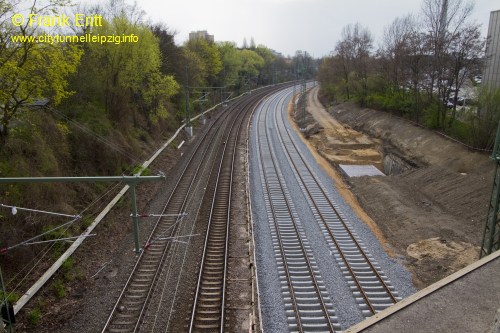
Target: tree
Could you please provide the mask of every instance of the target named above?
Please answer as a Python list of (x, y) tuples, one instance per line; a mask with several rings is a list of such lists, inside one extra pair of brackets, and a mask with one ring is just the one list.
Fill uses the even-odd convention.
[[(128, 128), (132, 123), (135, 127), (140, 119), (146, 119), (151, 127), (159, 119), (166, 117), (169, 99), (178, 91), (179, 87), (173, 76), (162, 71), (168, 71), (170, 64), (162, 61), (166, 59), (161, 55), (159, 40), (147, 25), (140, 22), (132, 23), (131, 19), (135, 19), (140, 16), (136, 8), (123, 5), (121, 10), (114, 9), (109, 15), (119, 14), (111, 17), (109, 21), (103, 19), (102, 26), (94, 27), (91, 32), (103, 36), (113, 35), (118, 36), (134, 34), (137, 38), (137, 42), (97, 43), (90, 43), (85, 45), (85, 56), (79, 69), (77, 79), (72, 82), (78, 93), (79, 103), (84, 105), (88, 103), (92, 104), (96, 110), (103, 109), (107, 116), (115, 126), (119, 125), (123, 128)], [(157, 33), (162, 36), (163, 47), (168, 48), (168, 35), (161, 27), (157, 27)], [(108, 9), (99, 9), (107, 13)], [(85, 108), (80, 111), (86, 112)]]
[[(341, 69), (343, 76), (345, 89), (345, 93), (348, 100), (351, 96), (351, 89), (359, 86), (358, 93), (362, 105), (368, 93), (367, 88), (368, 66), (371, 50), (373, 46), (373, 39), (368, 29), (363, 27), (358, 23), (353, 25), (351, 24), (344, 27), (341, 34), (341, 40), (336, 44), (335, 52), (339, 57), (341, 61)], [(359, 85), (355, 83), (360, 83)]]
[(412, 16), (409, 15), (402, 18), (396, 18), (384, 31), (383, 40), (383, 44), (379, 50), (380, 55), (384, 61), (384, 68), (386, 72), (386, 77), (391, 83), (394, 88), (398, 89), (407, 82), (408, 76), (408, 70), (404, 61), (409, 57), (410, 47), (410, 38), (415, 29), (415, 24)]
[(495, 135), (500, 118), (500, 88), (495, 88), (484, 86), (479, 91), (478, 104), (478, 112), (471, 116), (470, 122), (471, 126), (472, 142), (474, 146), (486, 149), (492, 149), (495, 142)]
[(239, 55), (241, 59), (241, 66), (239, 72), (240, 82), (239, 89), (245, 89), (245, 86), (249, 85), (249, 83), (253, 81), (255, 85), (261, 70), (265, 63), (263, 58), (254, 51), (247, 49), (239, 51)]
[(278, 70), (276, 61), (276, 57), (270, 49), (262, 45), (258, 45), (260, 46), (251, 48), (253, 50), (265, 61), (260, 71), (259, 76), (259, 81), (262, 84), (270, 84), (275, 83), (277, 70)]
[(253, 37), (252, 36), (250, 40), (250, 44), (249, 48), (253, 50), (256, 48), (256, 45)]
[(239, 71), (242, 65), (242, 60), (236, 45), (234, 42), (219, 42), (217, 46), (221, 59), (223, 68), (220, 73), (219, 81), (218, 86), (234, 86), (238, 83), (239, 77)]
[(453, 106), (452, 113), (448, 122), (448, 126), (451, 127), (456, 117), (456, 110), (459, 91), (467, 78), (471, 77), (471, 73), (480, 65), (480, 60), (484, 52), (485, 41), (481, 38), (480, 27), (476, 24), (470, 24), (460, 28), (452, 37), (452, 41), (450, 44), (450, 56), (451, 64), (449, 81), (449, 85), (451, 86)]
[(160, 69), (163, 74), (168, 75), (174, 75), (177, 81), (181, 81), (183, 77), (184, 73), (183, 68), (183, 63), (182, 48), (176, 45), (174, 40), (175, 34), (168, 29), (164, 24), (159, 23), (150, 27), (153, 33), (156, 37), (158, 41), (161, 55), (161, 65)]
[[(37, 26), (30, 27), (28, 20), (22, 25), (15, 27), (10, 21), (12, 16), (16, 13), (22, 12), (19, 2), (12, 0), (0, 3), (0, 108), (1, 112), (0, 119), (0, 147), (6, 143), (12, 121), (18, 117), (20, 112), (27, 110), (26, 106), (39, 98), (48, 98), (56, 105), (71, 94), (68, 88), (68, 76), (76, 71), (82, 52), (78, 46), (61, 44), (45, 44), (32, 42), (28, 38), (36, 38), (40, 32)], [(35, 14), (43, 15), (59, 9), (70, 3), (66, 1), (51, 0), (41, 5), (34, 1), (28, 11), (29, 14)], [(24, 38), (16, 41), (12, 37)]]
[(203, 39), (195, 39), (187, 42), (185, 48), (186, 48), (197, 55), (201, 61), (202, 65), (202, 74), (205, 82), (204, 83), (209, 86), (214, 84), (217, 76), (222, 69), (222, 64), (221, 57), (216, 45), (207, 41)]
[(343, 85), (344, 79), (342, 72), (340, 69), (342, 65), (342, 59), (337, 55), (329, 57), (325, 57), (320, 65), (318, 73), (318, 80), (320, 83), (320, 88), (322, 93), (328, 97), (330, 101), (334, 102), (338, 100), (338, 96), (342, 95), (346, 90)]
[(430, 76), (428, 95), (430, 101), (434, 99), (434, 92), (436, 87), (437, 95), (435, 121), (435, 126), (445, 130), (446, 124), (447, 108), (445, 104), (449, 97), (451, 90), (450, 79), (452, 79), (453, 66), (449, 56), (454, 37), (462, 27), (467, 25), (474, 6), (472, 2), (466, 2), (463, 0), (423, 0), (422, 10), (424, 22), (432, 58), (432, 69)]

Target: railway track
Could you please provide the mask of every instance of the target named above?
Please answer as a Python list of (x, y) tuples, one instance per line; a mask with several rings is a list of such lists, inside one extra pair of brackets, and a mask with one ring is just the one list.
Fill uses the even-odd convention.
[(177, 181), (160, 214), (168, 216), (158, 218), (143, 250), (138, 257), (136, 263), (105, 324), (102, 332), (134, 332), (138, 330), (141, 320), (149, 301), (172, 243), (172, 238), (176, 236), (178, 228), (185, 216), (188, 201), (192, 193), (191, 191), (197, 179), (203, 163), (210, 151), (210, 145), (215, 139), (220, 128), (216, 126), (225, 116), (221, 116), (211, 126), (198, 143), (189, 158), (185, 167)]
[(286, 154), (301, 188), (306, 195), (310, 206), (326, 240), (334, 256), (337, 261), (363, 315), (368, 317), (394, 304), (400, 299), (387, 277), (357, 235), (355, 231), (325, 189), (298, 148), (296, 143), (285, 123), (288, 113), (288, 103), (291, 91), (280, 100), (278, 111), (274, 113), (273, 121), (277, 129), (280, 143)]
[(189, 324), (189, 332), (223, 332), (226, 326), (225, 313), (228, 267), (228, 259), (230, 243), (229, 239), (231, 224), (231, 208), (233, 180), (236, 153), (241, 130), (249, 113), (269, 91), (264, 91), (240, 107), (225, 135), (217, 158), (220, 162), (214, 173), (216, 175), (214, 189), (211, 195), (212, 200), (208, 217), (207, 228), (203, 251)]
[(266, 120), (269, 111), (272, 107), (272, 100), (268, 100), (266, 104), (262, 106), (257, 116), (257, 131), (259, 150), (260, 177), (264, 191), (264, 196), (270, 227), (275, 256), (279, 271), (279, 276), (289, 330), (298, 332), (313, 331), (327, 331), (332, 332), (340, 329), (332, 303), (327, 292), (309, 243), (297, 214), (291, 197), (286, 185), (279, 166), (276, 160), (273, 144), (270, 140), (269, 130)]
[[(259, 153), (259, 171), (264, 194), (264, 199), (278, 271), (289, 331), (336, 331), (341, 329), (330, 298), (336, 296), (328, 294), (312, 250), (317, 245), (310, 243), (306, 236), (318, 231), (325, 242), (351, 292), (361, 316), (368, 317), (396, 303), (400, 298), (391, 283), (338, 206), (303, 156), (292, 134), (286, 124), (292, 89), (288, 88), (276, 93), (263, 102), (256, 116), (257, 120), (256, 140)], [(301, 222), (294, 205), (295, 195), (291, 196), (282, 170), (285, 168), (282, 158), (289, 163), (285, 172), (295, 178), (311, 212), (311, 218)], [(306, 233), (304, 229), (305, 224), (316, 224), (320, 228), (315, 227)]]
[[(217, 189), (209, 198), (206, 192), (203, 200), (214, 201), (207, 230), (207, 239), (221, 240), (216, 244), (209, 240), (203, 255), (200, 279), (193, 314), (193, 331), (199, 330), (205, 331), (200, 324), (209, 321), (206, 317), (210, 311), (205, 310), (214, 308), (209, 303), (222, 303), (218, 306), (218, 314), (211, 317), (220, 317), (219, 327), (224, 327), (224, 281), (218, 293), (209, 295), (205, 292), (207, 285), (210, 289), (221, 282), (216, 279), (221, 269), (215, 253), (223, 252), (227, 258), (228, 247), (227, 237), (229, 228), (228, 219), (221, 224), (224, 216), (229, 216), (229, 206), (231, 195), (232, 167), (237, 138), (243, 117), (237, 117), (249, 109), (249, 105), (253, 105), (272, 90), (277, 88), (266, 88), (237, 100), (221, 114), (217, 118), (204, 133), (190, 155), (187, 162), (167, 200), (161, 213), (164, 217), (158, 219), (123, 288), (101, 332), (135, 332), (143, 329), (144, 321), (154, 321), (153, 328), (157, 325), (159, 318), (158, 309), (152, 310), (148, 308), (153, 298), (163, 298), (165, 290), (159, 280), (165, 279), (163, 271), (173, 266), (166, 262), (174, 260), (175, 245), (171, 245), (179, 234), (183, 221), (187, 218), (185, 212), (195, 208), (194, 220), (198, 214), (201, 204), (193, 204), (195, 192), (205, 185), (200, 185), (202, 175), (207, 166), (216, 165), (220, 158), (219, 169), (216, 179)], [(210, 283), (207, 277), (210, 273), (215, 280)], [(174, 308), (175, 295), (171, 307)], [(158, 306), (163, 307), (160, 299)], [(225, 263), (222, 271), (226, 271)], [(170, 327), (168, 323), (162, 327)], [(205, 319), (199, 319), (202, 314)], [(225, 230), (221, 225), (226, 224)], [(213, 171), (208, 178), (212, 178)]]

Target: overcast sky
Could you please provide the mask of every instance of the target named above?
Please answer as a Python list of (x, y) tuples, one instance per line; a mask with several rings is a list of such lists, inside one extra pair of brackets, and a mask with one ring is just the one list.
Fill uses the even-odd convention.
[[(370, 29), (376, 41), (375, 46), (382, 35), (383, 29), (397, 17), (420, 12), (422, 0), (175, 0), (137, 0), (137, 4), (146, 12), (150, 22), (163, 22), (172, 30), (177, 32), (176, 42), (181, 45), (187, 38), (190, 31), (205, 30), (214, 35), (216, 41), (234, 41), (241, 47), (244, 37), (249, 41), (252, 36), (257, 44), (262, 44), (286, 55), (293, 55), (296, 50), (304, 50), (316, 57), (326, 56), (333, 50), (342, 29), (346, 24), (359, 22)], [(486, 36), (490, 12), (500, 9), (500, 0), (476, 0), (473, 18), (483, 25), (483, 35)]]

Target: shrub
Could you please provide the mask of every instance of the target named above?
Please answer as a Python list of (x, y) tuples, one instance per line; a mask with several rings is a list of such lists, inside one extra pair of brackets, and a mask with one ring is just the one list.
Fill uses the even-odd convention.
[(62, 280), (58, 279), (56, 279), (53, 284), (53, 286), (56, 297), (61, 298), (65, 297), (66, 296), (66, 292), (64, 284)]
[(41, 316), (41, 311), (39, 307), (35, 307), (35, 308), (31, 310), (28, 314), (28, 323), (33, 326), (37, 325), (39, 323)]

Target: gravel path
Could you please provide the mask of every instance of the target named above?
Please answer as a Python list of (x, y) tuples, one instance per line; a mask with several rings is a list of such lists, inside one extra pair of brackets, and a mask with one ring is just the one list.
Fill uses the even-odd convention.
[[(337, 315), (343, 330), (364, 319), (342, 275), (338, 265), (332, 256), (326, 242), (314, 217), (311, 209), (293, 173), (291, 166), (279, 141), (274, 117), (268, 115), (267, 124), (275, 152), (286, 184), (293, 198), (293, 202), (304, 227), (307, 238), (311, 244), (315, 258), (319, 266), (329, 294), (333, 302)], [(258, 156), (256, 118), (263, 111), (260, 107), (254, 116), (253, 125), (250, 135), (250, 183), (255, 231), (257, 270), (258, 274), (262, 321), (264, 331), (281, 332), (287, 331), (286, 317), (284, 311), (279, 282), (277, 268), (272, 250), (270, 232), (259, 173), (259, 159), (251, 156)], [(364, 223), (359, 220), (334, 187), (333, 181), (323, 171), (317, 164), (313, 157), (289, 124), (287, 123), (295, 142), (308, 161), (312, 169), (327, 191), (330, 198), (337, 203), (341, 211), (347, 218), (365, 245), (394, 285), (400, 296), (406, 297), (415, 291), (411, 282), (411, 277), (401, 264), (388, 256), (370, 230)], [(285, 105), (290, 101), (292, 89), (288, 89)], [(287, 106), (281, 110), (284, 118), (288, 119)]]

